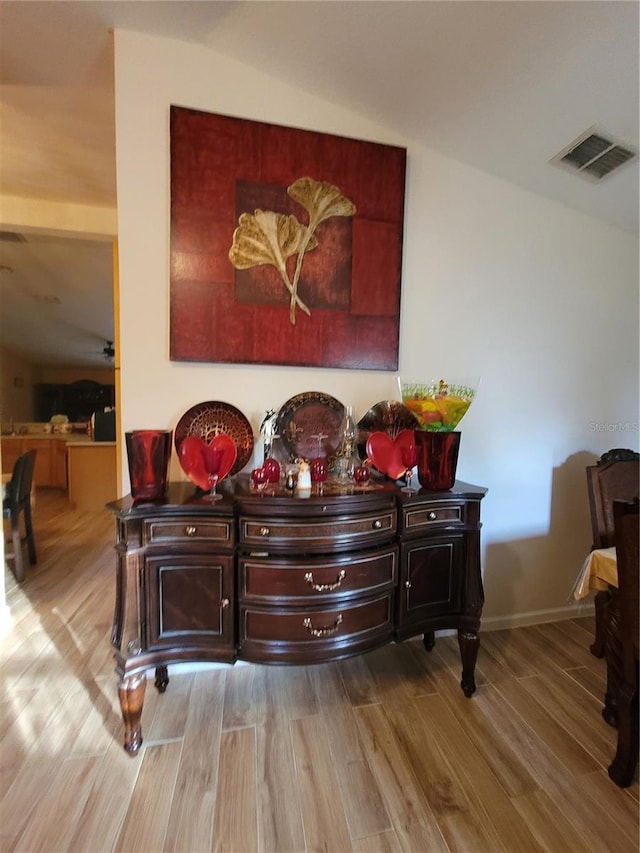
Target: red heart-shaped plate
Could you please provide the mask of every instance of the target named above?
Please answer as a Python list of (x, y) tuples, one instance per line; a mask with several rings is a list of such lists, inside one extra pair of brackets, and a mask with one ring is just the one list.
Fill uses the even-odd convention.
[(395, 442), (387, 433), (380, 431), (370, 433), (366, 444), (368, 457), (376, 468), (383, 473), (395, 480), (399, 479), (405, 473), (405, 467), (402, 462), (401, 455), (400, 444)]
[(188, 436), (182, 441), (178, 450), (178, 456), (181, 467), (190, 480), (202, 490), (208, 491), (210, 487), (210, 474), (218, 472), (218, 482), (223, 480), (231, 470), (237, 458), (237, 448), (231, 437), (223, 433), (219, 433), (207, 443), (201, 438), (197, 436)]

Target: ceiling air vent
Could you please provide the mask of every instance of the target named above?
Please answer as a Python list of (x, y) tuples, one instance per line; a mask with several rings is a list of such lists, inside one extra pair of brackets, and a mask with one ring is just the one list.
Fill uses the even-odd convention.
[(612, 140), (610, 136), (592, 128), (584, 133), (551, 159), (551, 163), (580, 175), (591, 182), (597, 182), (637, 156), (637, 152)]

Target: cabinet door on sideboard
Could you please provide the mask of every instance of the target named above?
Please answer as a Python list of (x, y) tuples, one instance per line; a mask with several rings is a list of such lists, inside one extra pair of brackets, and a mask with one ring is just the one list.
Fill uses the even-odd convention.
[(147, 613), (145, 645), (148, 650), (169, 647), (198, 648), (204, 646), (217, 649), (231, 657), (234, 639), (233, 572), (233, 555), (181, 554), (180, 555), (150, 556), (145, 561), (145, 577)]

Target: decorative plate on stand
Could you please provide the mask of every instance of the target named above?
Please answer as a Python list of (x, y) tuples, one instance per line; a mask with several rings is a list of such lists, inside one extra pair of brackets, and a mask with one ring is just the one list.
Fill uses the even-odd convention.
[(276, 421), (277, 447), (284, 461), (291, 461), (299, 457), (308, 460), (320, 456), (333, 457), (340, 446), (341, 437), (340, 432), (345, 410), (344, 405), (332, 396), (321, 392), (305, 392), (291, 398), (280, 408)]
[(233, 441), (237, 449), (237, 458), (230, 472), (231, 476), (242, 470), (251, 457), (254, 445), (253, 433), (250, 422), (241, 411), (229, 403), (218, 401), (209, 401), (195, 405), (183, 414), (176, 426), (174, 433), (174, 444), (178, 454), (183, 440), (188, 436), (197, 436), (208, 442), (217, 435), (222, 433), (228, 435)]

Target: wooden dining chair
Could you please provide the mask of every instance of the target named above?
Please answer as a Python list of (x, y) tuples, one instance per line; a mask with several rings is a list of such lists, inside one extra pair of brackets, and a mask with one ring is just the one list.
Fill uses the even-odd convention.
[[(592, 529), (592, 550), (614, 546), (614, 528), (613, 505), (615, 500), (628, 501), (637, 498), (640, 492), (640, 453), (627, 449), (613, 449), (602, 455), (596, 464), (586, 468), (588, 496)], [(595, 639), (589, 650), (597, 657), (604, 657), (604, 611), (609, 594), (606, 590), (595, 594)]]
[[(610, 778), (621, 787), (626, 787), (632, 782), (638, 762), (639, 737), (638, 730), (638, 684), (639, 580), (640, 503), (636, 500), (632, 502), (614, 501), (614, 516), (615, 542), (618, 571), (618, 589), (611, 602), (610, 609), (617, 603), (614, 619), (617, 623), (617, 640), (615, 652), (620, 655), (616, 664), (619, 679), (616, 699), (618, 734), (616, 755), (608, 770)], [(609, 648), (607, 654), (609, 664)]]
[[(29, 563), (33, 566), (37, 561), (36, 548), (32, 520), (31, 495), (35, 462), (37, 452), (35, 449), (26, 452), (16, 460), (12, 473), (11, 479), (6, 485), (5, 494), (3, 498), (3, 517), (8, 518), (10, 522), (13, 554), (6, 554), (13, 557), (16, 580), (20, 583), (24, 580), (24, 564), (22, 550), (23, 544), (27, 544)], [(21, 532), (24, 527), (24, 536)], [(22, 526), (20, 520), (22, 516)]]

